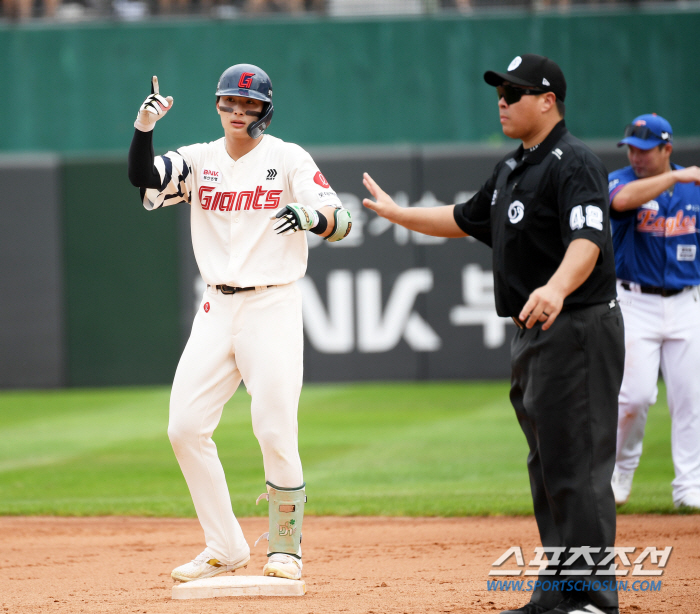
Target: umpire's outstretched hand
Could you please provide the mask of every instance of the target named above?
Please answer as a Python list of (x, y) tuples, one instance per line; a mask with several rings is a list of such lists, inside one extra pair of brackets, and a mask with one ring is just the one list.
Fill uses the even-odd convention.
[(365, 172), (363, 175), (363, 184), (376, 200), (375, 202), (368, 198), (363, 199), (363, 205), (368, 208), (374, 211), (380, 216), (386, 218), (391, 219), (391, 213), (401, 209), (397, 203), (375, 182), (369, 174)]

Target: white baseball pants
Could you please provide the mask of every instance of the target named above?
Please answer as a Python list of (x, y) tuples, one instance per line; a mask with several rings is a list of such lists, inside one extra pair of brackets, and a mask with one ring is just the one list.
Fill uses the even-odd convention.
[(223, 563), (232, 563), (239, 560), (250, 551), (234, 514), (224, 473), (212, 435), (220, 420), (224, 404), (232, 397), (242, 379), (251, 395), (252, 427), (261, 447), (266, 480), (278, 486), (293, 488), (304, 484), (298, 448), (297, 410), (303, 375), (303, 338), (300, 290), (295, 283), (225, 295), (210, 287), (206, 290), (193, 324), (192, 332), (177, 368), (171, 394), (168, 435), (190, 491), (198, 517), (203, 529), (208, 550)]
[(660, 366), (667, 388), (667, 399), (672, 422), (671, 438), (675, 477), (672, 483), (674, 502), (679, 502), (690, 492), (700, 492), (700, 294), (696, 286), (670, 298), (625, 290), (618, 283), (618, 295), (625, 323), (625, 369), (619, 399), (616, 472), (634, 472), (638, 466), (642, 450), (642, 443), (649, 406), (656, 402), (658, 390), (657, 381)]

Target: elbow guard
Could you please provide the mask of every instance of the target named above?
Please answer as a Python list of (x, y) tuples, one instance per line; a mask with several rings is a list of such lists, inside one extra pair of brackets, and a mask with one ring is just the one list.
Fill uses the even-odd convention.
[(340, 208), (334, 210), (334, 228), (330, 235), (326, 237), (326, 240), (330, 242), (335, 242), (344, 239), (350, 232), (352, 225), (351, 213), (346, 209)]

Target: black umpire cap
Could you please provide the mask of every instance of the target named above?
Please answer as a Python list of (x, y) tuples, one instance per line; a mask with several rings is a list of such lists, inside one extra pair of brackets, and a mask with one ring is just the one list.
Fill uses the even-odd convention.
[(507, 72), (503, 73), (488, 71), (483, 76), (487, 84), (496, 87), (502, 85), (505, 80), (515, 85), (538, 89), (544, 92), (553, 92), (558, 100), (564, 102), (566, 94), (566, 83), (563, 73), (558, 65), (549, 58), (534, 54), (524, 54), (513, 59), (508, 67)]

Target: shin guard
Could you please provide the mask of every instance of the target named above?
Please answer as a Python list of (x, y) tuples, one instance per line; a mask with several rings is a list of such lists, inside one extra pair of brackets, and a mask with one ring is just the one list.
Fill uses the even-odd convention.
[(302, 524), (305, 504), (307, 499), (305, 495), (305, 483), (296, 488), (282, 488), (266, 482), (268, 492), (258, 497), (258, 501), (262, 498), (266, 498), (269, 502), (269, 511), (268, 556), (278, 553), (300, 558), (300, 548), (302, 533)]

